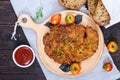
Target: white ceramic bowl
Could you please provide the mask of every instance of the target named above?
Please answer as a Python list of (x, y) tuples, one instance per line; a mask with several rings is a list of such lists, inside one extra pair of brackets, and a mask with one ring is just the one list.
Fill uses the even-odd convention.
[[(14, 63), (18, 66), (22, 68), (26, 68), (32, 65), (35, 59), (35, 54), (33, 50), (30, 46), (26, 45), (21, 45), (17, 47), (16, 47), (14, 51), (13, 52), (12, 58), (13, 58)], [(26, 65), (22, 65), (17, 62), (15, 57), (16, 51), (22, 48), (23, 47), (29, 49), (32, 51), (32, 60)], [(24, 56), (24, 55), (23, 54), (23, 56)]]

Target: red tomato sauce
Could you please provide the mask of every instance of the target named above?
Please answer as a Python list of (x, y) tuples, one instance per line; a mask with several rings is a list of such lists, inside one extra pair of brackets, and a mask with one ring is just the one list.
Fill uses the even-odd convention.
[(33, 54), (32, 50), (26, 47), (20, 47), (15, 53), (15, 58), (16, 62), (20, 65), (25, 66), (31, 63), (33, 59)]

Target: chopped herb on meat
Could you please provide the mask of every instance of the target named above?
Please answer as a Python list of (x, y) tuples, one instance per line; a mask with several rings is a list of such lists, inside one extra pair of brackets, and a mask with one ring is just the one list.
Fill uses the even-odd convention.
[(79, 51), (80, 54), (84, 52), (83, 49), (80, 48)]
[(71, 46), (73, 52), (75, 49), (75, 47), (73, 46)]
[(79, 33), (76, 38), (77, 42), (78, 41), (80, 37)]
[(64, 55), (64, 51), (58, 48), (57, 50), (57, 53), (60, 53), (60, 55), (56, 57), (58, 58), (62, 58)]
[(63, 41), (67, 39), (68, 38), (67, 34), (66, 36), (64, 36), (60, 39)]
[(66, 41), (66, 46), (70, 45), (72, 42), (73, 41), (68, 41), (67, 43)]

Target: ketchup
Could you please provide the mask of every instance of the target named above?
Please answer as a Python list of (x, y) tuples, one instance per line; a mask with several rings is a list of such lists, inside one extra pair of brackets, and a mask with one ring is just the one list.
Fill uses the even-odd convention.
[(16, 62), (20, 65), (25, 66), (31, 63), (33, 59), (33, 53), (31, 49), (27, 47), (20, 47), (15, 53), (15, 58)]

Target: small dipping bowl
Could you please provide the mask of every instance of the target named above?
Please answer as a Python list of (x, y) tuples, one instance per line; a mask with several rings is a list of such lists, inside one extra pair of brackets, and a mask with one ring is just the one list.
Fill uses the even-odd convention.
[(30, 46), (26, 45), (21, 45), (17, 47), (16, 47), (14, 51), (13, 50), (13, 54), (12, 57), (15, 64), (20, 67), (25, 68), (26, 68), (32, 65), (35, 59), (35, 54), (33, 50)]

